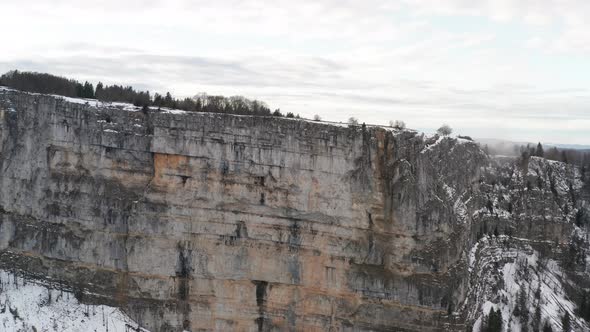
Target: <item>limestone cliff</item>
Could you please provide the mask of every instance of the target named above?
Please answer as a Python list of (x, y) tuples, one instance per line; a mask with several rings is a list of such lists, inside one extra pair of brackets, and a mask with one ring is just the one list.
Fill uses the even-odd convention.
[[(0, 89), (0, 268), (47, 285), (71, 290), (81, 303), (116, 306), (148, 331), (216, 330), (259, 331), (463, 331), (479, 321), (481, 309), (498, 300), (484, 290), (494, 283), (485, 280), (492, 271), (484, 262), (485, 250), (503, 238), (517, 246), (528, 240), (544, 244), (545, 254), (588, 286), (588, 273), (578, 262), (566, 267), (562, 254), (576, 234), (588, 234), (573, 223), (575, 213), (588, 203), (579, 171), (568, 165), (550, 176), (533, 170), (547, 170), (543, 160), (520, 162), (491, 159), (472, 141), (366, 126), (348, 127), (294, 119), (213, 114), (151, 109), (142, 111), (131, 106), (32, 94)], [(535, 183), (536, 192), (526, 184), (544, 176), (543, 184)], [(562, 179), (569, 187), (555, 188), (555, 178)], [(578, 291), (559, 285), (572, 298)], [(581, 236), (582, 248), (587, 248), (587, 235)], [(580, 319), (578, 328), (587, 328)]]

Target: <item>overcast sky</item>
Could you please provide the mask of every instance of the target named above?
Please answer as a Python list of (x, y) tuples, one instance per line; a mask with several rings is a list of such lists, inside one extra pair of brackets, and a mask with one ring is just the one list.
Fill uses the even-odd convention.
[(386, 124), (389, 120), (402, 119), (412, 128), (431, 131), (445, 121), (461, 134), (521, 141), (590, 144), (590, 0), (329, 0), (267, 1), (105, 0), (101, 1), (41, 0), (2, 0), (0, 4), (2, 40), (0, 52), (0, 72), (13, 69), (42, 71), (94, 82), (121, 83), (160, 92), (169, 91), (180, 98), (205, 91), (209, 94), (241, 95), (266, 101), (272, 107), (310, 117), (318, 113), (323, 119), (344, 121), (352, 115), (367, 123)]

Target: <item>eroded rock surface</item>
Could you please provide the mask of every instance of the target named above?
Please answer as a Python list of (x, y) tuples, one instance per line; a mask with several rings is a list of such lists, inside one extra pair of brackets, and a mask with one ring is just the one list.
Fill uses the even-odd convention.
[[(89, 101), (86, 105), (54, 97), (4, 90), (0, 92), (1, 145), (0, 156), (0, 267), (37, 280), (46, 280), (75, 290), (83, 302), (117, 306), (149, 331), (215, 330), (268, 331), (463, 331), (474, 323), (485, 299), (473, 295), (480, 279), (474, 276), (470, 254), (477, 241), (493, 230), (512, 236), (551, 240), (550, 250), (566, 247), (576, 226), (571, 218), (585, 201), (554, 188), (555, 206), (539, 193), (516, 197), (512, 209), (520, 212), (517, 219), (497, 212), (509, 204), (496, 198), (505, 196), (508, 186), (496, 187), (490, 182), (511, 167), (492, 160), (474, 143), (466, 140), (425, 136), (412, 131), (393, 131), (377, 127), (346, 127), (291, 119), (151, 110), (142, 111)], [(581, 174), (571, 171), (558, 176), (576, 178)], [(536, 227), (539, 215), (552, 217), (542, 219), (543, 230)], [(584, 187), (572, 185), (571, 192), (584, 192)], [(538, 214), (540, 203), (547, 213)], [(581, 278), (589, 279), (585, 269)]]

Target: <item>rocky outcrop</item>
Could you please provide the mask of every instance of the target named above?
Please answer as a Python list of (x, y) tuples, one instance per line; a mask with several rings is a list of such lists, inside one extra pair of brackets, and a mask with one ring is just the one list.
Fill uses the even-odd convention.
[(577, 167), (537, 157), (515, 158), (497, 157), (483, 170), (477, 198), (480, 209), (474, 212), (472, 231), (478, 239), (470, 252), (470, 285), (463, 312), (467, 312), (467, 321), (474, 325), (474, 330), (480, 331), (484, 314), (488, 314), (491, 307), (502, 311), (505, 329), (509, 331), (540, 330), (547, 325), (558, 331), (563, 330), (562, 318), (569, 314), (573, 331), (590, 331), (586, 321), (579, 317), (587, 304), (586, 298), (590, 284), (589, 244), (588, 227), (590, 223), (588, 197), (590, 190), (586, 176)]
[[(573, 199), (555, 188), (557, 205), (546, 205), (545, 195), (514, 195), (513, 211), (521, 211), (516, 219), (501, 221), (499, 210), (506, 202), (492, 200), (492, 210), (487, 212), (488, 200), (505, 196), (503, 190), (489, 183), (504, 169), (469, 140), (425, 136), (409, 130), (397, 131), (371, 126), (342, 126), (293, 119), (137, 109), (129, 105), (107, 104), (1, 90), (0, 95), (1, 144), (0, 157), (0, 268), (73, 290), (81, 302), (116, 306), (149, 331), (216, 330), (266, 331), (429, 331), (466, 330), (475, 320), (484, 300), (471, 296), (480, 279), (473, 277), (469, 254), (484, 232), (524, 236), (533, 239), (550, 236), (557, 246), (568, 242), (575, 227), (569, 216), (580, 208), (580, 202), (568, 203), (568, 215), (563, 212), (563, 202)], [(537, 219), (540, 204), (552, 213), (541, 232), (522, 224)], [(582, 192), (582, 187), (571, 186), (573, 192)]]

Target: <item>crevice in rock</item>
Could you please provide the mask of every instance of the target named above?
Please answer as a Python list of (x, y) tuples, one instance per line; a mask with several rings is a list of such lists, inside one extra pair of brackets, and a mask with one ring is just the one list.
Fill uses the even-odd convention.
[(192, 250), (186, 249), (182, 243), (177, 243), (178, 256), (176, 274), (177, 300), (178, 310), (182, 317), (179, 321), (182, 322), (183, 329), (189, 330), (191, 325), (190, 318), (190, 313), (191, 309), (189, 300), (190, 292), (190, 283), (192, 271)]
[(260, 201), (259, 199), (260, 205), (264, 205), (266, 201), (265, 193), (261, 193), (260, 196)]
[(301, 234), (301, 230), (300, 226), (295, 219), (292, 224), (289, 227), (289, 236), (288, 240), (289, 248), (290, 251), (297, 251), (300, 246), (302, 241)]
[(256, 287), (256, 301), (258, 309), (259, 316), (255, 321), (257, 325), (259, 332), (264, 331), (265, 323), (265, 319), (266, 321), (265, 315), (267, 299), (267, 295), (268, 281), (254, 280), (251, 282), (253, 282)]

